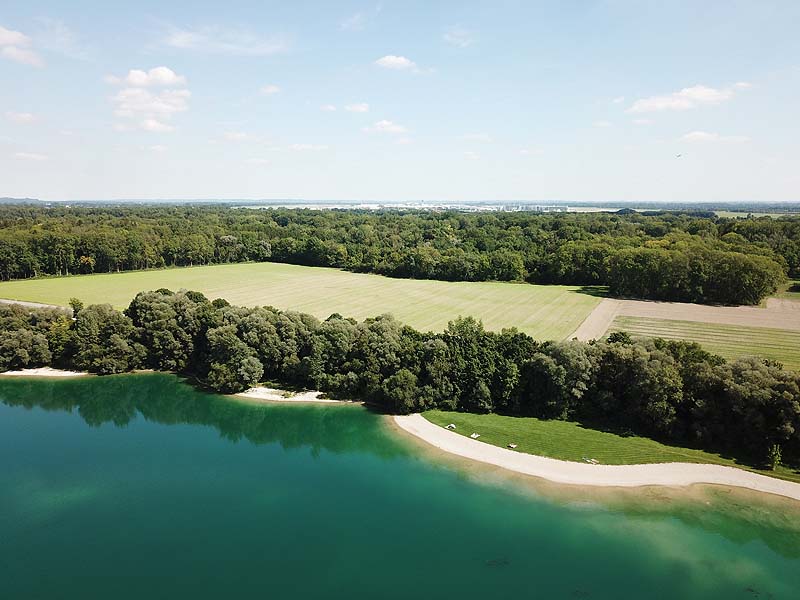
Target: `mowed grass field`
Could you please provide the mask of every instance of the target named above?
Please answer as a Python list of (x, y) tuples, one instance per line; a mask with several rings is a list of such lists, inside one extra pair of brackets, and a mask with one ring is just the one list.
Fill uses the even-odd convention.
[(597, 460), (602, 464), (616, 465), (661, 463), (670, 462), (705, 463), (737, 467), (800, 483), (800, 472), (782, 466), (776, 471), (764, 472), (712, 453), (697, 450), (665, 445), (651, 439), (632, 436), (628, 437), (586, 428), (577, 423), (553, 420), (541, 420), (533, 418), (503, 416), (494, 414), (471, 414), (436, 410), (423, 413), (424, 417), (433, 423), (443, 427), (451, 423), (456, 425), (456, 433), (467, 436), (474, 432), (481, 434), (479, 441), (506, 448), (509, 443), (517, 444), (515, 451), (575, 462), (583, 462), (584, 457)]
[(800, 281), (794, 280), (796, 281), (790, 281), (777, 295), (778, 298), (789, 299), (789, 300), (800, 301)]
[(85, 303), (109, 303), (119, 309), (125, 308), (137, 292), (161, 288), (198, 290), (211, 299), (224, 298), (233, 304), (246, 306), (269, 305), (280, 309), (302, 311), (324, 319), (334, 312), (360, 320), (389, 312), (402, 322), (422, 330), (440, 331), (446, 328), (448, 322), (459, 316), (472, 316), (482, 320), (486, 328), (492, 330), (514, 327), (541, 340), (558, 340), (568, 338), (602, 299), (582, 292), (575, 286), (541, 286), (526, 284), (491, 282), (453, 282), (395, 279), (374, 275), (353, 273), (332, 269), (273, 263), (234, 264), (0, 282), (0, 298), (66, 305), (71, 297), (77, 297)]
[(744, 356), (755, 356), (781, 361), (787, 369), (800, 370), (800, 332), (756, 327), (703, 323), (675, 320), (621, 316), (617, 316), (611, 326), (608, 333), (616, 331), (625, 331), (635, 336), (682, 340), (700, 343), (706, 350), (732, 360)]

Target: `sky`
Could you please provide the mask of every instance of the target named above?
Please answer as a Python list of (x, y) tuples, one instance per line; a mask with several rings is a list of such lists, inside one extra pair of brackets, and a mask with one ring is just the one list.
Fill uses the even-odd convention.
[(0, 196), (69, 199), (281, 199), (380, 201), (800, 201), (800, 2), (717, 0), (439, 1), (268, 1), (116, 2), (5, 0), (0, 7)]

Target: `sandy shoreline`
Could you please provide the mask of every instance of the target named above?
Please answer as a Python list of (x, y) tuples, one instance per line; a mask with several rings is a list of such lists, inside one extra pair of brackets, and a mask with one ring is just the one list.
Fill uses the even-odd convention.
[(1, 372), (0, 376), (4, 376), (37, 377), (54, 377), (58, 378), (63, 377), (69, 377), (88, 376), (90, 373), (56, 369), (49, 367), (42, 367), (40, 368), (34, 368), (11, 371)]
[(300, 393), (293, 393), (278, 389), (261, 386), (256, 386), (233, 396), (255, 400), (274, 402), (298, 402), (331, 403), (338, 404), (343, 403), (352, 404), (352, 401), (330, 399), (321, 397), (322, 392), (316, 391), (308, 391)]
[(559, 460), (512, 451), (475, 440), (447, 430), (432, 423), (418, 414), (393, 417), (395, 423), (406, 432), (443, 451), (469, 459), (496, 466), (515, 472), (545, 479), (554, 483), (585, 486), (622, 487), (662, 486), (683, 487), (695, 484), (711, 484), (738, 487), (800, 500), (800, 484), (781, 480), (731, 467), (710, 464), (670, 463), (635, 465), (594, 465)]

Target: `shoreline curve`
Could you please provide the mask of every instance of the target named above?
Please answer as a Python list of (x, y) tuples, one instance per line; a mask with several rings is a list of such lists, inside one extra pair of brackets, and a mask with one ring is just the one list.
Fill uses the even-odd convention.
[(439, 449), (452, 454), (526, 475), (537, 477), (560, 484), (607, 487), (633, 487), (656, 486), (682, 487), (698, 484), (707, 484), (737, 487), (786, 497), (800, 501), (800, 484), (777, 479), (728, 466), (694, 463), (664, 463), (629, 465), (595, 465), (566, 461), (518, 452), (471, 439), (434, 424), (419, 414), (393, 416), (394, 423), (406, 432)]

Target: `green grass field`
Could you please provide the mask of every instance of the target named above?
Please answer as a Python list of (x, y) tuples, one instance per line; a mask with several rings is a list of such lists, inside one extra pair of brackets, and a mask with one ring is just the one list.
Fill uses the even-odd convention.
[(578, 287), (489, 282), (452, 282), (392, 279), (375, 275), (353, 273), (332, 269), (273, 263), (246, 263), (199, 267), (23, 280), (0, 282), (0, 298), (66, 305), (71, 297), (78, 297), (86, 303), (109, 303), (118, 308), (125, 308), (137, 292), (162, 288), (199, 290), (211, 298), (224, 298), (233, 304), (250, 306), (265, 305), (307, 312), (323, 319), (336, 312), (359, 320), (389, 312), (403, 322), (422, 330), (441, 331), (457, 316), (472, 316), (482, 320), (487, 329), (499, 330), (505, 327), (515, 327), (539, 339), (564, 339), (574, 331), (600, 301), (599, 297), (580, 292)]
[(793, 300), (800, 301), (800, 281), (794, 280), (796, 281), (791, 281), (779, 291), (776, 297), (780, 298)]
[(730, 359), (746, 356), (754, 356), (778, 360), (788, 369), (800, 370), (800, 332), (775, 329), (728, 325), (702, 323), (674, 320), (621, 316), (617, 316), (608, 332), (625, 331), (635, 336), (685, 340), (699, 343), (708, 351)]
[(480, 441), (504, 448), (510, 443), (518, 444), (516, 451), (563, 460), (582, 462), (584, 457), (596, 459), (602, 464), (618, 465), (674, 462), (707, 463), (738, 467), (800, 483), (800, 472), (783, 467), (774, 472), (760, 471), (719, 455), (698, 450), (665, 445), (647, 438), (635, 437), (626, 437), (587, 428), (572, 422), (503, 416), (494, 414), (483, 415), (442, 411), (428, 411), (422, 415), (433, 423), (444, 427), (450, 423), (456, 424), (456, 433), (467, 436), (474, 432), (480, 433)]

